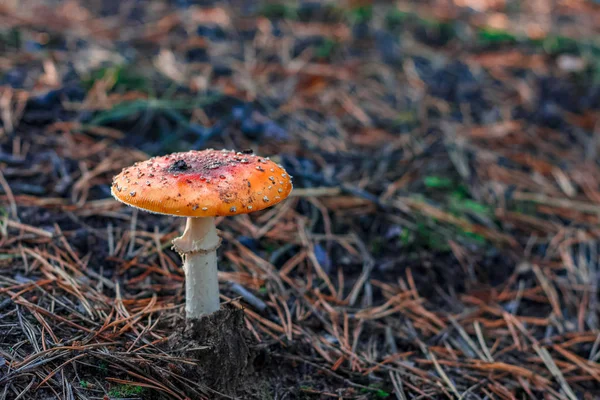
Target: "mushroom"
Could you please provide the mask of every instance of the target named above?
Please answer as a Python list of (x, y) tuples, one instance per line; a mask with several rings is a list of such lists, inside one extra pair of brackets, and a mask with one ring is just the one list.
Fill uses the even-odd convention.
[(151, 158), (124, 169), (113, 180), (111, 192), (116, 199), (130, 206), (154, 213), (183, 217), (187, 217), (186, 227), (182, 236), (173, 240), (173, 248), (182, 256), (186, 285), (186, 318), (196, 319), (219, 310), (219, 294), (216, 250), (222, 243), (215, 226), (215, 217), (251, 213), (274, 205), (285, 199), (292, 190), (291, 178), (282, 167), (267, 158), (260, 157), (247, 152), (208, 149), (201, 151), (192, 151)]

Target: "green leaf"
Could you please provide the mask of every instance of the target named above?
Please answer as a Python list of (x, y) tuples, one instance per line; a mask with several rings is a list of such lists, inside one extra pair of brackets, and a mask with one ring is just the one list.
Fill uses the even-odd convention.
[(132, 101), (127, 101), (116, 104), (110, 109), (99, 113), (90, 121), (89, 125), (103, 125), (124, 120), (135, 116), (143, 112), (166, 112), (180, 124), (185, 127), (188, 123), (186, 119), (175, 111), (179, 110), (183, 111), (196, 109), (217, 101), (223, 96), (220, 95), (214, 95), (196, 101), (188, 99), (184, 100), (156, 99), (140, 99)]

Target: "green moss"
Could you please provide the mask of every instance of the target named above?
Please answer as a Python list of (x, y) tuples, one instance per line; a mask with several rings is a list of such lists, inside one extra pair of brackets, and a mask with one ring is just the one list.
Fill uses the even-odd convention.
[(540, 46), (545, 52), (551, 55), (563, 54), (567, 53), (572, 54), (580, 54), (580, 48), (582, 44), (574, 39), (562, 36), (549, 36), (545, 38), (540, 40), (531, 40), (532, 44)]
[(365, 6), (360, 6), (352, 8), (348, 12), (348, 19), (350, 23), (354, 24), (361, 23), (365, 23), (369, 22), (372, 18), (373, 14), (373, 9), (372, 5), (363, 5)]
[(373, 394), (378, 398), (386, 398), (390, 396), (390, 393), (387, 392), (383, 390), (379, 389)]
[(103, 375), (106, 375), (108, 371), (108, 363), (105, 361), (101, 361), (98, 363), (98, 367), (100, 371)]
[(413, 242), (414, 238), (409, 229), (403, 229), (399, 237), (399, 239), (400, 243), (404, 246), (408, 246), (409, 245)]
[(145, 389), (144, 387), (134, 385), (125, 384), (119, 385), (110, 389), (109, 394), (110, 397), (127, 397), (131, 396), (140, 395), (144, 393)]
[(22, 34), (20, 30), (16, 28), (13, 28), (6, 31), (0, 33), (0, 44), (4, 45), (7, 47), (18, 50), (22, 48)]
[(266, 4), (262, 7), (260, 11), (260, 15), (270, 19), (297, 19), (297, 9), (293, 6), (282, 3), (274, 3), (270, 4)]
[(432, 250), (442, 252), (450, 251), (451, 250), (446, 237), (435, 228), (435, 220), (424, 222), (418, 222), (416, 231), (414, 245), (418, 247), (426, 248)]
[(338, 43), (333, 40), (329, 39), (325, 39), (319, 46), (317, 46), (314, 52), (315, 57), (322, 59), (329, 59), (338, 45)]
[(464, 239), (466, 239), (471, 242), (482, 246), (486, 244), (487, 242), (485, 238), (485, 237), (475, 233), (466, 231), (462, 231), (461, 234), (462, 235)]
[(433, 176), (428, 176), (424, 178), (424, 183), (427, 188), (444, 189), (453, 188), (451, 187), (455, 186), (454, 182), (450, 179), (445, 177), (435, 176), (431, 175)]
[(369, 246), (372, 254), (380, 254), (380, 253), (384, 246), (384, 239), (380, 237), (376, 237), (369, 241)]
[(418, 116), (416, 112), (412, 110), (409, 110), (398, 113), (394, 121), (396, 125), (400, 125), (400, 124), (404, 125), (413, 123), (418, 122)]
[(514, 203), (514, 211), (526, 215), (536, 215), (537, 213), (537, 209), (538, 205), (534, 202), (528, 201), (518, 201)]
[(372, 384), (367, 388), (361, 388), (361, 393), (368, 393), (372, 394), (375, 398), (386, 398), (390, 396), (390, 393), (380, 388), (381, 385), (377, 384)]
[(488, 27), (483, 27), (478, 32), (478, 38), (481, 44), (487, 45), (502, 44), (509, 44), (517, 42), (517, 37), (505, 30), (496, 29)]
[(404, 12), (394, 7), (390, 12), (386, 14), (385, 19), (385, 24), (386, 28), (392, 30), (400, 27), (409, 19), (414, 17), (414, 14), (408, 12)]
[(453, 193), (450, 197), (448, 207), (449, 207), (449, 211), (458, 216), (462, 215), (467, 212), (470, 212), (483, 215), (490, 216), (493, 214), (491, 208), (488, 206), (471, 199), (462, 197), (459, 193)]

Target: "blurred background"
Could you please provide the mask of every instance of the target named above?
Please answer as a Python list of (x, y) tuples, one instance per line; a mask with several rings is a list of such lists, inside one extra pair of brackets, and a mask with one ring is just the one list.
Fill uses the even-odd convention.
[(110, 179), (124, 167), (154, 155), (205, 148), (251, 149), (282, 164), (295, 180), (291, 199), (267, 211), (218, 221), (225, 240), (219, 254), (222, 299), (246, 310), (246, 323), (261, 352), (242, 398), (507, 398), (592, 399), (600, 396), (599, 256), (600, 220), (600, 3), (587, 0), (274, 1), (4, 0), (0, 1), (0, 389), (0, 398), (217, 398), (190, 372), (183, 348), (171, 334), (183, 320), (182, 271), (169, 243), (181, 230), (182, 220), (133, 211), (110, 198)]

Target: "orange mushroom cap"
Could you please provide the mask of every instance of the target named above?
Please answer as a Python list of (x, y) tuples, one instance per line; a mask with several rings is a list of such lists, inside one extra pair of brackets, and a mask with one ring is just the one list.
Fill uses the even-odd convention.
[(149, 159), (122, 170), (113, 180), (111, 192), (116, 199), (128, 205), (151, 212), (175, 216), (196, 217), (227, 216), (248, 213), (266, 208), (278, 203), (287, 197), (293, 188), (291, 178), (282, 167), (267, 158), (233, 151), (207, 149), (209, 150), (182, 152)]

